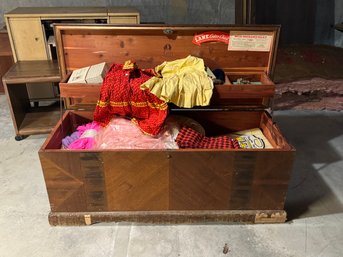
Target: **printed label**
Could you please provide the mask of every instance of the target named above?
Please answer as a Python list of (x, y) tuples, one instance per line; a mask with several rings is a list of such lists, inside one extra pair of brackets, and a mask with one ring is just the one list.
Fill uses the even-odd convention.
[(223, 42), (227, 44), (229, 43), (229, 41), (230, 35), (227, 33), (219, 31), (208, 31), (210, 32), (205, 32), (194, 36), (192, 42), (195, 44), (200, 46), (201, 44), (201, 43), (214, 41)]
[(263, 149), (265, 148), (265, 144), (263, 140), (261, 138), (257, 137), (254, 135), (251, 135), (247, 136), (241, 136), (235, 139), (238, 141), (238, 142), (241, 148), (245, 148), (243, 149), (250, 148)]
[(266, 32), (244, 31), (232, 31), (230, 34), (230, 41), (228, 45), (228, 50), (239, 51), (270, 51), (272, 40), (272, 35)]

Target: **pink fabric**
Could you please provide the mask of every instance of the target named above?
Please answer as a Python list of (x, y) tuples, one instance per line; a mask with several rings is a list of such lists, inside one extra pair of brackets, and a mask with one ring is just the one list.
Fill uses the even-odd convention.
[(79, 133), (80, 137), (80, 138), (76, 140), (69, 145), (68, 149), (93, 149), (94, 147), (96, 134), (98, 133), (101, 127), (97, 122), (93, 121), (93, 122), (82, 125), (77, 128), (77, 132)]
[(144, 134), (138, 126), (131, 121), (125, 118), (121, 117), (114, 117), (106, 127), (99, 132), (95, 139), (96, 143), (93, 149), (178, 149), (177, 145), (174, 141), (179, 131), (178, 127), (174, 121), (169, 121), (167, 120), (164, 127), (158, 135), (153, 137), (149, 135)]

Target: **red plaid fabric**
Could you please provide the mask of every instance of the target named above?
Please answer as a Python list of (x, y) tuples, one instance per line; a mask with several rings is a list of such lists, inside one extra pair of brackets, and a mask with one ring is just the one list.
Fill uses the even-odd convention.
[(239, 149), (240, 147), (238, 141), (227, 136), (211, 137), (206, 137), (197, 132), (190, 128), (185, 128), (185, 127), (180, 130), (180, 131), (175, 141), (178, 144), (179, 148), (192, 148), (215, 149)]
[(153, 76), (153, 70), (142, 70), (134, 68), (130, 69), (126, 69), (124, 65), (120, 64), (114, 64), (111, 67), (105, 78), (100, 92), (100, 96), (94, 114), (94, 120), (106, 126), (115, 114), (116, 115), (131, 117), (134, 122), (139, 126), (144, 133), (151, 135), (157, 135), (162, 127), (168, 113), (168, 107), (167, 103), (161, 100), (147, 90), (141, 90), (139, 86)]

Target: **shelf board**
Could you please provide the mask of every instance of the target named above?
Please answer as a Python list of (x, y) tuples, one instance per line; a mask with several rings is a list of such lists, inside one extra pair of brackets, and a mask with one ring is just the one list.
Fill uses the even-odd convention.
[(42, 60), (44, 61), (20, 61), (14, 64), (5, 75), (2, 80), (9, 84), (33, 83), (53, 82), (59, 82), (61, 78), (59, 72), (58, 62), (54, 61)]
[(21, 135), (25, 135), (42, 134), (49, 133), (52, 129), (57, 123), (61, 116), (60, 110), (58, 108), (54, 108), (48, 107), (49, 108), (42, 107), (38, 107), (40, 108), (31, 108), (33, 109), (29, 111), (31, 112), (26, 113), (23, 121), (20, 126), (19, 130), (19, 134)]
[(31, 17), (50, 18), (59, 17), (57, 18), (70, 17), (107, 17), (107, 7), (76, 7), (70, 6), (68, 7), (19, 7), (5, 14), (5, 17)]

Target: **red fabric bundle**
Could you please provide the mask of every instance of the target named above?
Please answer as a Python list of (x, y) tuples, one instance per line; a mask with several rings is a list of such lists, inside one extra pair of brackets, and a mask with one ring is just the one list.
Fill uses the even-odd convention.
[(146, 90), (141, 90), (139, 86), (153, 76), (153, 70), (144, 70), (136, 69), (132, 63), (126, 64), (113, 64), (110, 69), (105, 78), (101, 89), (100, 96), (94, 114), (94, 120), (101, 123), (103, 126), (107, 125), (113, 116), (116, 115), (131, 117), (134, 122), (137, 123), (143, 132), (150, 135), (157, 135), (160, 131), (167, 116), (168, 112), (168, 104)]

